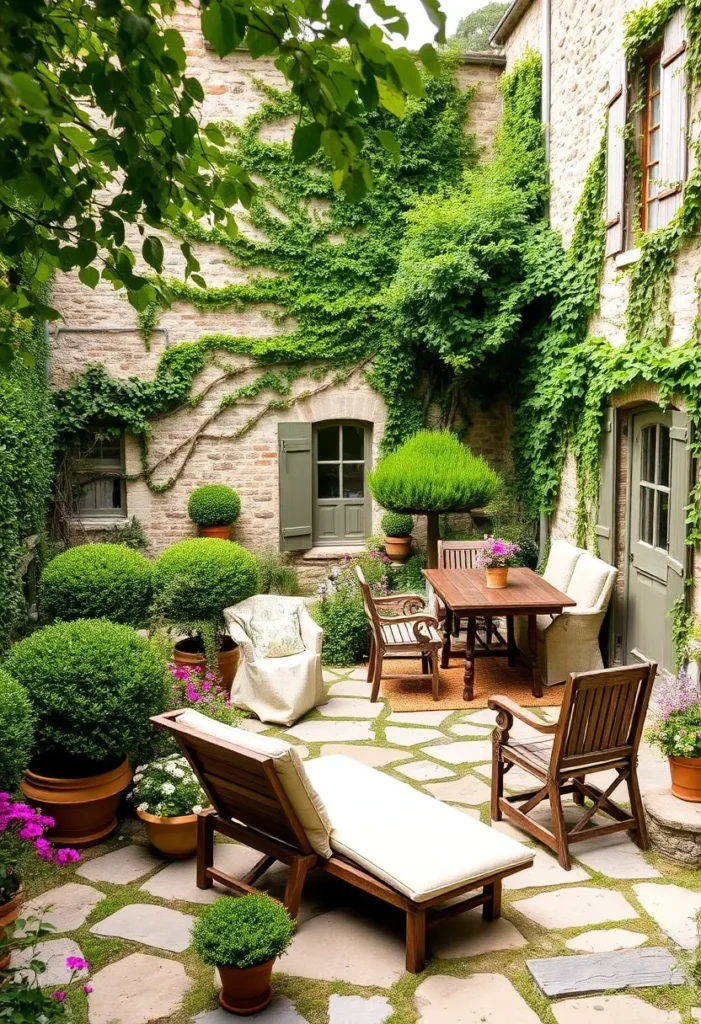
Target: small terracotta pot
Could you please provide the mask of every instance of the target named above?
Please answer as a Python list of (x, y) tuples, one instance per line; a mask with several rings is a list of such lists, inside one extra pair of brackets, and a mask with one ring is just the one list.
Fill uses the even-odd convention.
[(494, 567), (492, 568), (485, 568), (486, 583), (487, 589), (502, 589), (508, 586), (508, 567)]
[(671, 791), (673, 796), (688, 802), (701, 802), (701, 758), (668, 757), (671, 777)]
[(156, 849), (170, 859), (182, 859), (187, 858), (195, 854), (197, 847), (197, 814), (167, 818), (154, 815), (137, 809), (137, 816), (144, 821), (148, 840)]
[(96, 844), (111, 834), (117, 827), (116, 813), (123, 793), (132, 781), (132, 770), (125, 759), (116, 769), (96, 775), (82, 778), (64, 778), (39, 775), (28, 769), (20, 788), (31, 804), (41, 807), (42, 812), (55, 819), (55, 827), (47, 832), (53, 843), (80, 847)]
[[(229, 693), (239, 662), (239, 648), (228, 635), (220, 638), (220, 649), (218, 655), (218, 671), (221, 677), (221, 687)], [(174, 647), (173, 660), (175, 664), (187, 667), (205, 666), (205, 657), (201, 641), (196, 637), (189, 637), (177, 642)]]
[[(4, 938), (5, 934), (4, 928), (15, 922), (19, 915), (25, 892), (23, 883), (20, 883), (20, 888), (12, 899), (4, 903), (0, 904), (0, 939)], [(8, 952), (4, 954), (0, 953), (0, 970), (4, 970), (9, 965), (11, 954)]]
[(218, 967), (222, 985), (219, 1000), (221, 1005), (225, 1010), (238, 1015), (250, 1015), (259, 1012), (269, 1005), (272, 999), (271, 978), (274, 959), (248, 968)]
[(230, 540), (231, 524), (205, 527), (203, 526), (199, 527), (199, 532), (202, 537)]
[(396, 561), (402, 562), (407, 560), (411, 552), (411, 546), (412, 540), (411, 536), (403, 537), (390, 537), (384, 536), (384, 542), (385, 550), (388, 557)]

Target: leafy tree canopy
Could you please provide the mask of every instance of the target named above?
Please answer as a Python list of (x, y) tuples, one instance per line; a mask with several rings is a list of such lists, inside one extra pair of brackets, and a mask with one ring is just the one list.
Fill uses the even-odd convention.
[(460, 19), (455, 34), (451, 36), (449, 41), (465, 50), (481, 51), (490, 49), (489, 38), (508, 7), (508, 2), (491, 2)]
[[(180, 234), (206, 216), (232, 237), (237, 229), (231, 210), (238, 202), (249, 206), (254, 187), (243, 168), (224, 159), (225, 140), (215, 124), (202, 124), (198, 108), (205, 95), (201, 83), (187, 73), (183, 37), (168, 21), (176, 0), (0, 0), (0, 266), (7, 268), (0, 276), (0, 359), (6, 363), (13, 349), (10, 327), (16, 318), (55, 319), (60, 315), (41, 299), (42, 286), (56, 270), (77, 270), (81, 281), (94, 289), (101, 278), (125, 290), (137, 310), (170, 298), (166, 287), (135, 271), (136, 256), (126, 230), (134, 224), (142, 237), (141, 256), (157, 273), (163, 269), (164, 245), (152, 229), (171, 224)], [(381, 106), (401, 118), (407, 95), (423, 95), (423, 80), (409, 52), (386, 42), (387, 31), (407, 35), (408, 27), (402, 12), (382, 0), (369, 2), (381, 25), (367, 25), (351, 0), (202, 0), (201, 13), (203, 36), (221, 58), (244, 45), (254, 58), (272, 54), (298, 102), (298, 122), (293, 141), (293, 156), (302, 162), (321, 149), (333, 165), (333, 184), (351, 199), (359, 199), (373, 186), (369, 166), (361, 155), (364, 138), (360, 114)], [(436, 0), (421, 0), (436, 29), (436, 42), (444, 42), (444, 18)], [(202, 287), (199, 266), (185, 240), (186, 275)], [(437, 68), (434, 48), (426, 43), (418, 55), (429, 70)], [(394, 134), (385, 130), (380, 141), (395, 156), (399, 150)], [(12, 270), (21, 254), (29, 258), (29, 277)]]

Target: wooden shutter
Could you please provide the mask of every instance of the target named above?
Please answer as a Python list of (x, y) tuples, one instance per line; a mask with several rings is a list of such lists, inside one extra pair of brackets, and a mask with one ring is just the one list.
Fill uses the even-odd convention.
[(606, 238), (605, 256), (615, 255), (623, 250), (624, 230), (625, 162), (625, 147), (624, 132), (627, 114), (627, 79), (625, 58), (621, 58), (611, 70), (609, 76), (609, 89), (607, 131), (606, 197), (605, 212)]
[(598, 543), (600, 558), (611, 564), (615, 564), (615, 556), (616, 476), (616, 410), (608, 406), (604, 411), (600, 444), (600, 466), (599, 499), (597, 520), (594, 530)]
[(307, 549), (312, 546), (312, 424), (303, 422), (278, 423), (279, 458), (280, 549), (290, 551)]
[(663, 226), (670, 221), (682, 203), (682, 188), (687, 175), (687, 152), (688, 102), (686, 60), (687, 38), (684, 8), (680, 8), (671, 17), (665, 28), (661, 64), (661, 76), (660, 155), (659, 174), (662, 184), (659, 194), (659, 227)]
[[(689, 565), (689, 547), (686, 542), (687, 531), (686, 520), (692, 481), (692, 468), (693, 462), (690, 447), (690, 422), (687, 415), (680, 411), (673, 411), (670, 432), (670, 449), (671, 464), (669, 518), (669, 546), (667, 562), (666, 610), (670, 613), (676, 601), (687, 593), (686, 582)], [(665, 626), (665, 667), (671, 671), (675, 664), (676, 653), (672, 640), (671, 620), (667, 619)]]

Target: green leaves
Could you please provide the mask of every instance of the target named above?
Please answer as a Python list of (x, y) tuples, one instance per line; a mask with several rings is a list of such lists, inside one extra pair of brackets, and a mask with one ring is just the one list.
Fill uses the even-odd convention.
[(311, 122), (310, 124), (298, 125), (295, 129), (292, 142), (292, 154), (296, 162), (301, 163), (311, 158), (318, 150), (321, 143), (322, 132), (323, 130), (322, 125), (317, 122)]
[(150, 236), (144, 240), (142, 248), (142, 254), (145, 261), (159, 273), (161, 273), (163, 268), (164, 252), (164, 248), (161, 239), (156, 236)]
[(238, 31), (235, 17), (231, 7), (223, 0), (210, 0), (202, 12), (201, 23), (204, 36), (219, 56), (223, 57), (232, 52), (241, 41), (242, 36)]

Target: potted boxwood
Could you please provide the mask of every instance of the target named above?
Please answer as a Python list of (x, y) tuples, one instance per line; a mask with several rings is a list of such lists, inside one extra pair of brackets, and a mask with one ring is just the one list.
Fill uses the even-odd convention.
[(674, 678), (663, 679), (655, 692), (655, 702), (651, 725), (647, 732), (647, 737), (652, 744), (656, 745), (669, 760), (672, 795), (688, 802), (701, 802), (701, 704), (696, 684), (683, 670)]
[(205, 908), (193, 926), (192, 947), (206, 964), (217, 968), (221, 979), (220, 1005), (234, 1014), (245, 1015), (256, 1013), (265, 1008), (272, 1000), (271, 977), (274, 960), (284, 953), (292, 940), (295, 930), (295, 923), (281, 903), (263, 894), (252, 894), (241, 897), (224, 897)]
[(411, 533), (413, 526), (413, 516), (389, 511), (384, 514), (381, 521), (381, 526), (383, 531), (385, 551), (390, 558), (397, 561), (406, 561), (411, 552)]
[(236, 543), (219, 539), (198, 538), (179, 542), (164, 551), (154, 564), (154, 593), (156, 606), (168, 622), (188, 635), (176, 643), (173, 659), (177, 664), (193, 666), (217, 663), (224, 688), (230, 689), (238, 662), (238, 649), (226, 632), (222, 610), (257, 593), (258, 565), (255, 556)]
[(14, 792), (19, 784), (30, 761), (34, 736), (35, 717), (31, 702), (24, 688), (4, 670), (0, 668), (0, 791)]
[(238, 518), (241, 508), (240, 498), (237, 492), (224, 484), (210, 484), (201, 486), (191, 493), (188, 504), (188, 516), (197, 525), (202, 536), (230, 540), (231, 525)]
[(208, 802), (186, 758), (180, 754), (175, 753), (137, 767), (134, 776), (134, 788), (129, 797), (134, 802), (137, 815), (144, 822), (148, 841), (160, 852), (170, 859), (186, 858), (194, 854), (197, 847), (197, 815)]
[(148, 619), (152, 593), (152, 563), (139, 552), (122, 545), (98, 543), (84, 545), (69, 549), (55, 557), (45, 568), (40, 578), (40, 605), (43, 615), (50, 621), (62, 620), (67, 621), (82, 618), (103, 618), (137, 627), (144, 626)]
[(10, 675), (24, 686), (36, 716), (33, 756), (20, 788), (28, 799), (56, 820), (51, 835), (55, 842), (85, 845), (105, 839), (117, 826), (116, 811), (122, 794), (132, 780), (129, 758), (140, 761), (149, 755), (153, 738), (149, 717), (162, 711), (166, 702), (166, 657), (159, 644), (139, 636), (132, 628), (101, 619), (57, 623), (31, 634), (13, 647), (5, 664)]
[(508, 584), (508, 572), (510, 567), (515, 567), (521, 565), (519, 557), (521, 548), (518, 544), (489, 537), (485, 539), (484, 545), (477, 555), (476, 564), (478, 568), (484, 568), (487, 588), (492, 589), (504, 589)]

